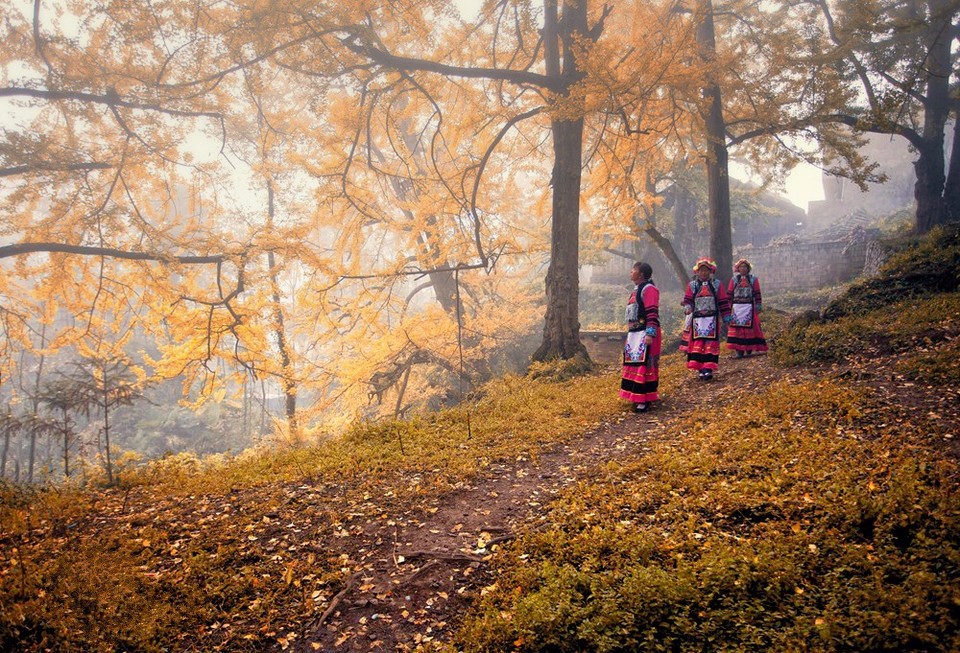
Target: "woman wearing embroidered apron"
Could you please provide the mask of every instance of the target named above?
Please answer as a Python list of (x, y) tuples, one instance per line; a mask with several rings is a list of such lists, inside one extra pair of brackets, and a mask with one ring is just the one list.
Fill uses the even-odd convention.
[(751, 274), (751, 265), (747, 259), (740, 259), (734, 267), (734, 277), (729, 281), (728, 292), (732, 300), (732, 315), (727, 338), (727, 347), (736, 351), (738, 358), (757, 352), (766, 352), (768, 348), (760, 324), (759, 314), (761, 310), (762, 302), (759, 282), (756, 276)]
[(648, 263), (638, 262), (632, 267), (631, 280), (636, 286), (629, 298), (626, 310), (626, 319), (628, 331), (624, 346), (622, 376), (620, 397), (634, 403), (634, 412), (644, 412), (649, 409), (651, 402), (658, 400), (658, 371), (661, 343), (659, 319), (659, 291), (651, 280), (652, 268)]
[(720, 347), (720, 320), (730, 323), (730, 300), (723, 285), (711, 277), (716, 269), (716, 263), (706, 258), (699, 258), (694, 267), (696, 278), (688, 284), (682, 304), (690, 327), (685, 329), (681, 350), (687, 351), (687, 368), (698, 370), (701, 380), (710, 380), (718, 366)]

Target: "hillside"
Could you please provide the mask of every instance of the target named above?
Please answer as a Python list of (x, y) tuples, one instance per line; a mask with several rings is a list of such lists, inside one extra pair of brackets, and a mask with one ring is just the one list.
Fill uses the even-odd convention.
[[(697, 650), (960, 651), (960, 515), (957, 462), (960, 416), (960, 294), (948, 278), (960, 279), (960, 242), (955, 230), (904, 246), (877, 278), (852, 287), (823, 311), (769, 327), (777, 335), (774, 356), (723, 360), (716, 382), (702, 385), (687, 373), (678, 355), (666, 356), (661, 372), (663, 402), (650, 414), (635, 416), (616, 400), (617, 370), (575, 375), (560, 364), (492, 384), (465, 406), (408, 422), (363, 425), (323, 447), (203, 462), (182, 455), (124, 475), (119, 489), (4, 490), (0, 513), (0, 650), (160, 651), (367, 650), (572, 651)], [(907, 275), (934, 268), (945, 281), (932, 284)]]

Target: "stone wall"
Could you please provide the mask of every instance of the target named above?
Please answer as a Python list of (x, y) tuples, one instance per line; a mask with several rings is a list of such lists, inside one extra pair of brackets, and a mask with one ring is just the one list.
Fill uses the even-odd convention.
[(750, 247), (740, 249), (735, 254), (734, 259), (744, 257), (750, 260), (755, 274), (759, 277), (762, 291), (766, 294), (792, 290), (805, 291), (834, 285), (853, 279), (863, 271), (868, 243), (865, 239), (853, 242), (845, 241), (810, 243), (794, 243), (756, 248)]

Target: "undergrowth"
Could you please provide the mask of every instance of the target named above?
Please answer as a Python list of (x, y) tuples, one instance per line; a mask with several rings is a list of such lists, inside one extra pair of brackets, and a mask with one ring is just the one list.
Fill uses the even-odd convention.
[(535, 455), (540, 447), (575, 436), (622, 412), (612, 375), (583, 375), (572, 378), (564, 365), (539, 366), (540, 378), (509, 376), (484, 388), (476, 401), (410, 421), (358, 424), (341, 438), (310, 447), (280, 451), (253, 451), (234, 458), (216, 456), (202, 460), (182, 453), (125, 474), (122, 487), (99, 491), (54, 487), (30, 490), (0, 487), (0, 650), (44, 650), (125, 651), (204, 650), (260, 651), (283, 637), (284, 615), (318, 612), (343, 586), (353, 561), (316, 543), (321, 532), (350, 538), (358, 524), (391, 506), (425, 506), (433, 498), (472, 479), (498, 460)]
[(890, 434), (871, 397), (832, 382), (779, 383), (750, 404), (739, 403), (692, 419), (675, 437), (654, 443), (651, 454), (628, 464), (611, 463), (595, 481), (581, 484), (559, 501), (551, 514), (551, 528), (522, 538), (499, 560), (498, 577), (460, 633), (456, 646), (466, 652), (523, 651), (949, 651), (960, 650), (960, 523), (955, 462), (931, 452), (923, 423), (902, 426)]
[(840, 362), (852, 356), (868, 358), (912, 351), (949, 341), (960, 333), (960, 325), (955, 317), (960, 314), (960, 293), (935, 295), (884, 306), (866, 313), (846, 316), (829, 321), (800, 321), (787, 328), (776, 340), (774, 354), (777, 360), (788, 365), (799, 365), (814, 362)]

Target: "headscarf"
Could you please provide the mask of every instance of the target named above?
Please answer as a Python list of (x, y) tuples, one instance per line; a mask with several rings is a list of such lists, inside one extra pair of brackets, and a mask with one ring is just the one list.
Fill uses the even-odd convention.
[(717, 267), (715, 262), (710, 259), (706, 257), (702, 257), (698, 259), (693, 267), (693, 271), (696, 272), (702, 267), (704, 266), (708, 267), (711, 273), (715, 272)]
[(742, 264), (746, 264), (748, 268), (748, 275), (752, 270), (752, 265), (746, 258), (742, 258), (734, 264), (733, 269), (734, 274), (738, 274), (738, 269)]

